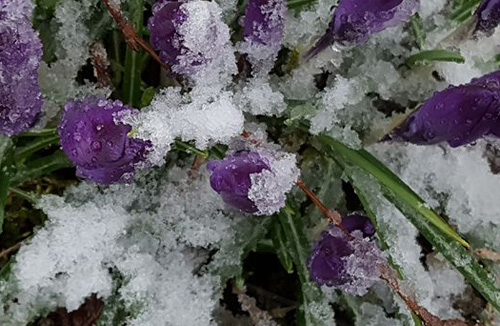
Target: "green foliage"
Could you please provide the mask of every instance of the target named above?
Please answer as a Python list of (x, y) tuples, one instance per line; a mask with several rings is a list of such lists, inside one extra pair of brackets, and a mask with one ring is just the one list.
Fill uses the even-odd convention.
[(440, 49), (430, 50), (422, 51), (411, 56), (406, 59), (405, 64), (410, 67), (412, 67), (418, 64), (433, 62), (447, 62), (464, 63), (465, 59), (461, 55), (461, 54), (456, 52)]
[(331, 325), (333, 321), (333, 314), (323, 293), (319, 288), (317, 284), (311, 281), (309, 274), (309, 269), (307, 261), (311, 248), (304, 229), (303, 218), (296, 209), (288, 205), (278, 214), (278, 217), (284, 232), (284, 241), (291, 257), (299, 278), (301, 291), (300, 294), (300, 305), (297, 311), (297, 325), (302, 326), (324, 326)]
[(474, 12), (481, 1), (482, 0), (454, 0), (451, 2), (452, 10), (450, 16), (451, 19), (460, 22), (464, 22), (471, 17)]
[[(141, 103), (141, 85), (142, 81), (141, 76), (143, 66), (142, 61), (143, 51), (136, 52), (131, 48), (127, 46), (125, 58), (124, 73), (122, 92), (122, 101), (126, 104), (131, 105), (135, 107), (139, 107)], [(132, 1), (128, 1), (129, 20), (134, 26), (138, 34), (141, 34), (143, 27), (143, 16), (144, 0), (134, 0)]]
[(12, 162), (12, 141), (10, 138), (0, 135), (0, 234), (3, 228), (3, 223), (5, 211), (5, 204), (8, 192), (9, 185), (10, 181), (11, 168)]
[[(475, 289), (483, 295), (496, 309), (500, 311), (500, 290), (491, 277), (476, 260), (468, 249), (469, 244), (463, 239), (416, 194), (400, 179), (384, 165), (369, 153), (364, 150), (354, 150), (327, 136), (319, 136), (318, 139), (323, 143), (328, 154), (344, 167), (344, 171), (349, 175), (349, 167), (354, 166), (362, 170), (379, 183), (382, 195), (395, 205), (431, 244), (473, 285)], [(364, 186), (353, 180), (355, 189)], [(367, 209), (374, 211), (367, 200)]]
[(425, 43), (426, 38), (426, 34), (424, 30), (424, 27), (422, 19), (418, 13), (414, 14), (416, 15), (413, 15), (409, 23), (411, 32), (419, 49), (422, 49)]

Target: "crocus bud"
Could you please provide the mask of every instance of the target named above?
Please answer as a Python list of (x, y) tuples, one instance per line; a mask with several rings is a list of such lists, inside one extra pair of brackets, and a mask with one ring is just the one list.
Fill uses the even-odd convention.
[(211, 174), (210, 180), (212, 188), (220, 195), (225, 203), (243, 212), (258, 215), (270, 215), (276, 213), (285, 205), (286, 195), (291, 189), (298, 177), (299, 172), (296, 166), (295, 156), (282, 152), (274, 152), (263, 149), (261, 151), (253, 150), (242, 150), (226, 157), (222, 160), (213, 160), (208, 163), (207, 167)]
[(28, 0), (5, 0), (0, 3), (0, 93), (0, 133), (8, 136), (20, 133), (32, 127), (41, 110), (43, 101), (37, 79), (37, 73), (42, 54), (42, 45), (38, 35), (31, 26), (30, 18), (34, 5)]
[(119, 123), (118, 119), (121, 114), (131, 114), (134, 109), (124, 105), (119, 101), (110, 101), (103, 98), (89, 96), (82, 100), (75, 100), (67, 102), (58, 128), (62, 148), (65, 153), (76, 166), (78, 176), (105, 185), (115, 183), (131, 181), (139, 164), (144, 162), (146, 153), (150, 145), (146, 141), (130, 138), (126, 135), (132, 130), (130, 126)]
[(487, 134), (496, 134), (500, 120), (500, 71), (498, 71), (473, 80), (468, 84), (457, 86), (451, 86), (444, 90), (436, 93), (429, 99), (415, 112), (408, 117), (405, 122), (392, 133), (389, 137), (395, 140), (404, 140), (415, 144), (428, 145), (439, 143), (444, 141), (448, 142), (450, 146), (455, 147), (471, 143)]
[(197, 71), (220, 57), (227, 46), (230, 37), (228, 27), (222, 22), (220, 9), (215, 2), (193, 0), (195, 1), (179, 1), (161, 0), (153, 5), (153, 15), (147, 23), (151, 33), (151, 42), (153, 46), (160, 54), (160, 59), (170, 66), (175, 73), (186, 76), (192, 75)]
[[(336, 226), (332, 226), (329, 230), (322, 233), (321, 238), (314, 246), (309, 260), (310, 274), (312, 279), (319, 284), (336, 288), (349, 293), (357, 295), (362, 295), (380, 278), (380, 272), (379, 267), (383, 260), (382, 254), (374, 242), (368, 237), (374, 233), (374, 228), (366, 217), (358, 214), (354, 214), (343, 218), (343, 223), (350, 234)], [(367, 223), (370, 223), (370, 227), (367, 227)]]
[(243, 36), (245, 43), (244, 50), (249, 56), (252, 61), (269, 61), (272, 63), (280, 50), (284, 31), (284, 20), (286, 12), (286, 0), (249, 0), (246, 7), (243, 23)]
[(333, 18), (326, 33), (305, 56), (310, 58), (316, 55), (328, 46), (335, 42), (344, 45), (351, 45), (366, 42), (371, 34), (377, 33), (387, 28), (396, 26), (400, 24), (408, 21), (418, 8), (419, 4), (419, 0), (341, 0), (334, 12)]
[(488, 35), (491, 35), (500, 22), (500, 0), (483, 0), (478, 8), (475, 13), (477, 21), (475, 28), (475, 32), (480, 31)]

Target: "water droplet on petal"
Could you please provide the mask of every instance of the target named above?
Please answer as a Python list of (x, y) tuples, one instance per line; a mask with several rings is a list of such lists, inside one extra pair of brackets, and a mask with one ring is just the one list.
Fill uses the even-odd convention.
[(93, 141), (91, 144), (92, 150), (95, 151), (100, 151), (102, 148), (102, 143), (99, 141)]

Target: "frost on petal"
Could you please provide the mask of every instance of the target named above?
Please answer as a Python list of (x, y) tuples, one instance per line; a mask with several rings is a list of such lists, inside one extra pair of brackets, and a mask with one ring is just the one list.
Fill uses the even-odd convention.
[[(249, 55), (249, 59), (254, 66), (254, 69), (261, 70), (268, 70), (270, 69), (281, 47), (284, 30), (284, 21), (286, 10), (286, 1), (282, 0), (250, 0), (247, 4), (243, 21), (243, 33), (244, 43), (241, 50)], [(265, 68), (258, 66), (264, 66)]]
[(134, 139), (127, 137), (132, 127), (115, 121), (116, 115), (126, 112), (130, 114), (134, 112), (132, 108), (124, 105), (119, 101), (112, 102), (102, 98), (89, 96), (82, 100), (70, 101), (66, 104), (58, 129), (61, 140), (61, 145), (65, 153), (77, 167), (77, 176), (102, 184), (109, 184), (119, 182), (130, 182), (138, 164), (144, 161), (146, 153), (149, 147), (149, 143), (140, 139)]
[(270, 170), (264, 169), (259, 173), (250, 174), (252, 185), (248, 193), (248, 198), (254, 202), (258, 210), (257, 215), (271, 215), (280, 211), (285, 205), (287, 193), (292, 189), (298, 179), (300, 172), (297, 166), (296, 155), (280, 151), (273, 151), (261, 150), (260, 154), (266, 159), (270, 167)]
[(477, 21), (475, 28), (475, 32), (481, 31), (487, 35), (491, 35), (500, 22), (500, 0), (483, 0), (480, 5), (477, 9), (475, 13)]
[(258, 209), (253, 201), (249, 199), (248, 193), (252, 185), (251, 175), (255, 173), (259, 173), (270, 168), (267, 162), (265, 162), (258, 152), (250, 151), (240, 151), (226, 157), (222, 160), (212, 160), (208, 163), (207, 168), (211, 173), (210, 182), (213, 189), (220, 194), (224, 202), (233, 207), (241, 211), (252, 214), (257, 212)]
[(209, 76), (213, 84), (215, 76), (220, 74), (226, 77), (235, 71), (235, 60), (230, 41), (230, 34), (228, 26), (222, 21), (220, 8), (215, 2), (201, 1), (188, 1), (190, 2), (160, 0), (153, 7), (153, 15), (148, 22), (148, 26), (151, 32), (151, 41), (156, 50), (160, 51), (160, 57), (163, 61), (172, 66), (174, 72), (181, 75), (190, 77), (196, 81), (205, 80)]
[(0, 5), (0, 133), (7, 135), (13, 135), (27, 130), (33, 126), (41, 111), (43, 101), (38, 82), (38, 69), (42, 54), (42, 45), (38, 33), (33, 30), (30, 19), (33, 9), (32, 1), (12, 0), (5, 0)]
[(310, 274), (312, 279), (319, 284), (338, 289), (356, 295), (364, 295), (370, 287), (374, 285), (379, 279), (380, 275), (380, 271), (379, 267), (384, 261), (381, 251), (369, 236), (374, 234), (373, 226), (366, 217), (358, 214), (352, 214), (342, 218), (350, 235), (336, 226), (332, 226), (329, 230), (322, 233), (321, 238), (314, 246), (309, 260)]
[(497, 72), (472, 80), (470, 84), (455, 86), (451, 86), (443, 91), (437, 92), (429, 99), (396, 130), (391, 137), (417, 144), (434, 144), (446, 141), (453, 147), (464, 145), (473, 142), (493, 130), (500, 121), (500, 86)]
[(314, 56), (331, 44), (335, 42), (345, 45), (356, 44), (366, 42), (371, 34), (377, 33), (387, 28), (396, 26), (409, 20), (412, 15), (417, 11), (419, 4), (419, 0), (375, 0), (371, 1), (357, 0), (341, 0), (334, 12), (332, 21), (326, 33), (307, 54), (307, 58)]

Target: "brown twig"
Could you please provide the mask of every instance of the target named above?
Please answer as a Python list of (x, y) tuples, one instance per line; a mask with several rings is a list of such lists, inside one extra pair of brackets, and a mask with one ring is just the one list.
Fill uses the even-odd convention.
[(343, 228), (342, 224), (342, 220), (341, 216), (337, 211), (333, 211), (326, 206), (304, 183), (303, 181), (299, 180), (296, 184), (306, 195), (309, 199), (311, 199), (316, 206), (333, 224)]
[(482, 249), (477, 249), (474, 251), (476, 255), (480, 257), (481, 258), (493, 261), (494, 262), (500, 262), (500, 252), (493, 251), (485, 248), (480, 248)]
[(16, 251), (21, 247), (25, 240), (25, 239), (16, 244), (0, 252), (0, 259), (6, 258), (12, 253)]
[(255, 326), (262, 325), (278, 326), (278, 324), (273, 320), (271, 316), (268, 312), (257, 307), (255, 299), (247, 295), (245, 287), (241, 288), (234, 281), (233, 284), (232, 291), (237, 297), (242, 309), (248, 313)]
[(111, 84), (111, 80), (108, 72), (109, 64), (110, 66), (107, 56), (106, 50), (101, 42), (97, 42), (92, 45), (91, 50), (92, 58), (92, 62), (94, 69), (94, 74), (98, 81), (99, 87), (107, 87)]
[(171, 72), (171, 67), (161, 61), (159, 57), (155, 51), (148, 42), (146, 42), (143, 38), (139, 36), (133, 25), (123, 16), (119, 8), (115, 5), (111, 4), (109, 0), (101, 0), (106, 7), (125, 37), (125, 40), (128, 46), (137, 52), (142, 48), (169, 73)]
[(195, 178), (202, 164), (203, 164), (204, 158), (202, 155), (196, 155), (193, 162), (190, 170), (188, 173), (190, 178)]
[(398, 279), (396, 274), (388, 264), (382, 264), (380, 267), (381, 273), (381, 277), (387, 284), (403, 301), (406, 305), (415, 315), (419, 317), (426, 326), (484, 326), (483, 324), (477, 323), (471, 324), (461, 320), (457, 319), (451, 319), (443, 320), (429, 312), (428, 310), (421, 306), (414, 300), (410, 297), (401, 291)]

